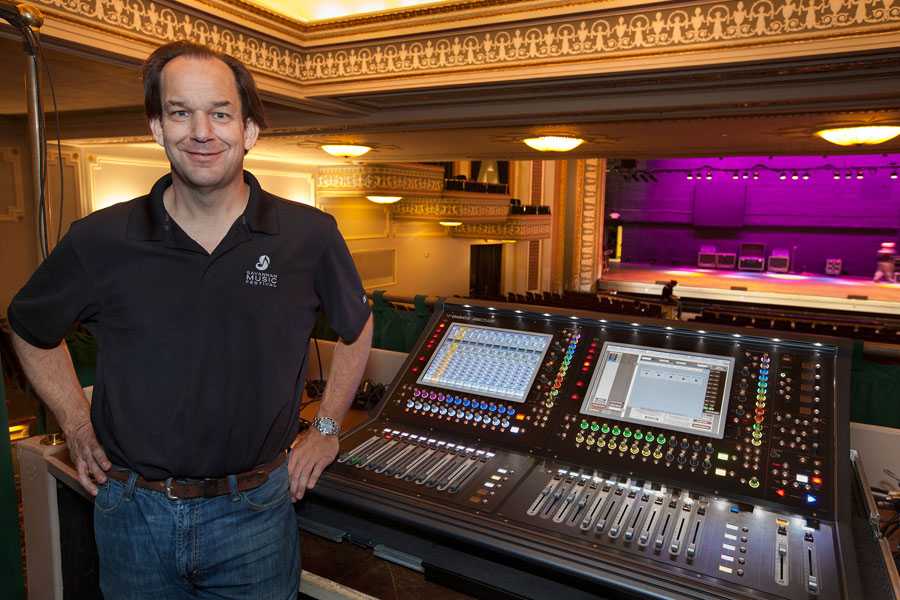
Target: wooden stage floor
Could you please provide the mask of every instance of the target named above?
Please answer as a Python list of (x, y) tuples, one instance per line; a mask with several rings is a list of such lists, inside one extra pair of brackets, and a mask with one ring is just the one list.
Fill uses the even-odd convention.
[(843, 276), (835, 277), (810, 273), (759, 273), (729, 270), (719, 270), (684, 267), (662, 267), (643, 264), (614, 264), (601, 275), (599, 289), (648, 294), (659, 294), (662, 287), (661, 283), (674, 279), (678, 282), (674, 293), (682, 298), (693, 298), (714, 301), (746, 302), (787, 306), (900, 315), (900, 283), (874, 283), (869, 279)]

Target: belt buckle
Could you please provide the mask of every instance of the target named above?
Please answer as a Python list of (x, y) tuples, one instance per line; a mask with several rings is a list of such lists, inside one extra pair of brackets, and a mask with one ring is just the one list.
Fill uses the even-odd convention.
[(172, 486), (173, 478), (170, 477), (165, 480), (165, 489), (166, 497), (171, 500), (178, 500), (181, 499), (172, 492)]

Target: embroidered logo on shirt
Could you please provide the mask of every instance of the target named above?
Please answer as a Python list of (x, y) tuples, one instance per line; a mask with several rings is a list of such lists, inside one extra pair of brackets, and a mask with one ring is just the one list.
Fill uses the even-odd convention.
[(245, 276), (245, 284), (252, 286), (277, 287), (278, 281), (278, 275), (274, 273), (269, 273), (265, 272), (269, 267), (271, 262), (268, 255), (261, 255), (255, 265), (256, 271), (247, 269)]

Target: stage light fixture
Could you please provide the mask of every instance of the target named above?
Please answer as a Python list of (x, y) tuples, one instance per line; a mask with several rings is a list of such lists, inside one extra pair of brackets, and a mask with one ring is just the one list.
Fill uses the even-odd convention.
[(799, 176), (797, 172), (795, 171), (793, 171), (791, 177), (792, 180), (795, 181), (799, 179)]
[(753, 176), (754, 181), (759, 179), (759, 171), (754, 171)]
[(900, 126), (866, 126), (826, 129), (821, 130), (816, 132), (816, 135), (831, 143), (842, 146), (865, 145), (877, 145), (888, 141), (900, 135)]
[(856, 179), (860, 180), (864, 179), (864, 175), (862, 170), (858, 170), (856, 175)]
[(833, 178), (834, 180), (838, 180), (841, 178), (840, 173), (839, 171), (834, 171)]
[(335, 144), (325, 144), (320, 146), (321, 149), (330, 155), (341, 158), (357, 158), (367, 153), (372, 150), (372, 147), (363, 145)]
[(712, 177), (712, 172), (709, 170), (707, 170), (706, 175), (706, 180), (712, 180), (713, 176)]
[(742, 177), (743, 180), (749, 179), (750, 175), (749, 176), (749, 172), (745, 171), (744, 170)]
[(690, 172), (688, 172), (686, 176), (686, 179), (689, 180), (693, 180), (693, 174)]
[(572, 150), (581, 145), (585, 141), (580, 138), (564, 136), (540, 136), (542, 137), (527, 138), (522, 140), (523, 143), (536, 150), (543, 152), (564, 152)]
[(732, 179), (734, 180), (738, 180), (739, 179), (739, 175), (737, 171), (735, 171), (732, 175)]
[(810, 178), (809, 172), (804, 172), (803, 176), (802, 174), (802, 179), (805, 181), (809, 180)]
[(898, 178), (898, 174), (896, 170), (894, 171), (892, 171), (890, 175), (890, 179), (895, 180), (899, 179)]
[(787, 175), (786, 173), (782, 171), (779, 176), (779, 179), (783, 181), (787, 179)]
[(852, 177), (852, 172), (848, 170), (845, 174), (845, 179), (851, 179)]

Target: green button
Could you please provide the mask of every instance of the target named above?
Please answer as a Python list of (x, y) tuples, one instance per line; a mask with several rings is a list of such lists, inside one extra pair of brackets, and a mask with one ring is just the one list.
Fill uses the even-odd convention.
[(749, 483), (750, 487), (755, 489), (759, 487), (761, 485), (760, 484), (759, 480), (755, 477), (754, 477), (749, 480)]
[(659, 434), (656, 438), (657, 445), (658, 444), (662, 446), (666, 443), (666, 439), (663, 434)]
[(630, 429), (626, 428), (623, 432), (623, 436), (627, 438), (630, 438), (632, 435), (632, 433)]
[(634, 433), (634, 439), (640, 441), (638, 440), (642, 440), (644, 436), (642, 432), (639, 430)]
[(757, 423), (754, 423), (752, 427), (754, 430), (759, 431), (760, 431), (762, 427), (761, 424)]
[(592, 423), (590, 427), (592, 431), (596, 432), (597, 431), (601, 428), (600, 427), (597, 423)]
[(621, 432), (620, 428), (618, 426), (614, 426), (612, 429), (612, 435), (614, 436), (618, 436)]
[(582, 430), (586, 430), (589, 426), (589, 425), (586, 421), (582, 421), (579, 426)]
[(610, 429), (610, 427), (606, 424), (604, 423), (601, 428), (601, 432), (604, 434), (605, 434), (609, 433)]

